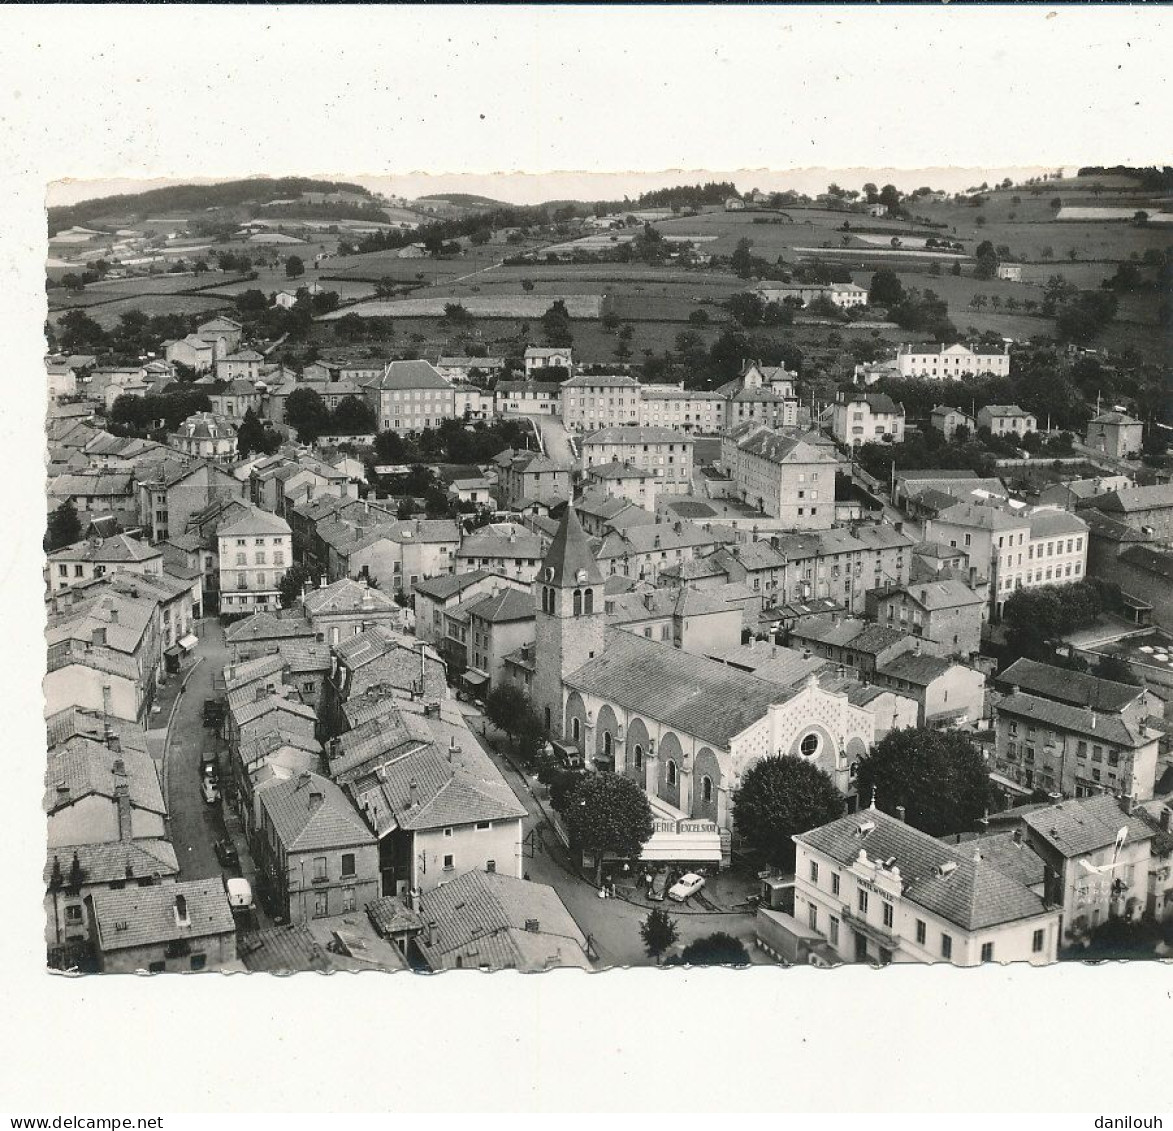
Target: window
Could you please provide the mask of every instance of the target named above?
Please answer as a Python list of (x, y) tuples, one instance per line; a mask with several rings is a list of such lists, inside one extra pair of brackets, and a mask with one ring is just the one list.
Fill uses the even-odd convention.
[(677, 768), (674, 760), (668, 759), (666, 766), (666, 779), (668, 785), (673, 786), (677, 784)]
[(328, 893), (324, 891), (314, 892), (312, 913), (313, 917), (325, 917), (328, 913)]
[(603, 754), (604, 758), (609, 759), (613, 758), (613, 742), (611, 733), (608, 731), (604, 731), (603, 738)]
[(341, 874), (344, 878), (356, 876), (356, 858), (354, 853), (343, 853), (341, 859)]
[(884, 902), (882, 906), (882, 913), (883, 925), (887, 928), (892, 928), (894, 919), (894, 909), (892, 903)]
[(496, 873), (496, 867), (495, 860), (490, 859), (486, 861), (486, 873)]
[(916, 942), (921, 945), (925, 945), (927, 934), (927, 926), (924, 920), (917, 919), (915, 932), (916, 936)]
[(478, 821), (475, 826), (477, 831), (486, 831), (491, 829), (492, 825), (492, 821)]
[(838, 945), (839, 939), (839, 919), (833, 916), (829, 919), (829, 940), (832, 945)]
[(198, 953), (190, 956), (190, 970), (197, 971), (205, 969), (206, 965), (206, 954)]
[(444, 870), (449, 871), (454, 869), (454, 854), (445, 854), (443, 858), (443, 864)]
[(818, 862), (814, 860), (810, 860), (810, 878), (811, 882), (817, 884), (819, 879), (819, 871)]
[(71, 904), (65, 907), (65, 921), (69, 924), (76, 924), (81, 922), (82, 918), (82, 909), (80, 905)]
[(868, 910), (869, 898), (867, 890), (860, 889), (858, 892), (858, 909), (860, 913), (866, 916)]
[(808, 924), (811, 930), (817, 930), (818, 926), (818, 907), (813, 903), (808, 906)]
[(951, 959), (952, 953), (952, 947), (953, 941), (950, 935), (943, 933), (941, 937), (941, 956), (946, 959)]
[(642, 767), (643, 761), (643, 752), (642, 747), (639, 743), (634, 746), (634, 764), (637, 769)]
[(443, 829), (443, 836), (450, 839), (453, 835), (453, 829), (450, 827), (448, 827)]
[(163, 961), (156, 961), (150, 963), (148, 967), (148, 973), (161, 973), (166, 971), (166, 963)]
[(839, 873), (832, 873), (831, 880), (831, 889), (833, 895), (838, 896), (840, 891), (840, 884), (841, 878)]
[(1033, 932), (1032, 941), (1032, 953), (1040, 953), (1044, 950), (1045, 929), (1038, 929)]
[(342, 896), (342, 913), (351, 912), (356, 911), (356, 889), (352, 886), (343, 887)]
[(577, 743), (580, 741), (581, 723), (577, 716), (572, 719), (572, 737), (574, 742)]
[(314, 882), (321, 882), (327, 880), (327, 864), (326, 857), (316, 857), (313, 861), (313, 878)]
[(711, 803), (713, 799), (713, 787), (712, 780), (707, 776), (702, 777), (701, 785), (702, 803)]
[(994, 942), (987, 942), (982, 944), (981, 948), (980, 957), (981, 962), (984, 963), (993, 961), (994, 955)]
[(818, 736), (813, 733), (809, 733), (803, 738), (800, 744), (800, 751), (803, 757), (809, 758), (814, 756), (817, 752), (820, 744)]

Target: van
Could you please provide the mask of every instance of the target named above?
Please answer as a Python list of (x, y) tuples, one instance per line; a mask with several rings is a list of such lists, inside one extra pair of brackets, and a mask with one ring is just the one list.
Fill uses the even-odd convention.
[(230, 907), (233, 912), (250, 910), (255, 907), (251, 886), (248, 880), (240, 877), (233, 877), (225, 880), (225, 886)]

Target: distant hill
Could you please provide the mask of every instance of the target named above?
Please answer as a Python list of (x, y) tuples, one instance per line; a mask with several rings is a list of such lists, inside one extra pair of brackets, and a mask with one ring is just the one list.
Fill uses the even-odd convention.
[(507, 208), (513, 206), (505, 202), (473, 194), (455, 193), (446, 193), (444, 194), (431, 194), (414, 198), (418, 201), (431, 201), (442, 202), (465, 207), (494, 208)]
[(101, 217), (142, 213), (160, 213), (237, 207), (247, 203), (263, 204), (270, 201), (299, 196), (307, 192), (345, 192), (371, 199), (371, 191), (356, 184), (298, 177), (274, 178), (259, 177), (205, 185), (175, 185), (136, 193), (102, 197), (47, 209), (50, 234)]

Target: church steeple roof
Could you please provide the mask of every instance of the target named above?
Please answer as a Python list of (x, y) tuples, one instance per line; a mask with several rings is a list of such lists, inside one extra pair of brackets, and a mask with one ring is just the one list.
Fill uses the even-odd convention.
[(579, 584), (603, 585), (605, 581), (573, 506), (569, 504), (542, 564), (538, 581), (561, 587), (567, 587)]

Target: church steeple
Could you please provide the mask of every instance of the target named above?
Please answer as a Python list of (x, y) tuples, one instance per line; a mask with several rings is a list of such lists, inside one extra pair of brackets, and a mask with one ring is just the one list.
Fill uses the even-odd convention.
[(544, 559), (539, 574), (539, 583), (560, 588), (569, 588), (578, 585), (603, 585), (605, 580), (592, 551), (572, 503), (567, 506), (561, 522)]

